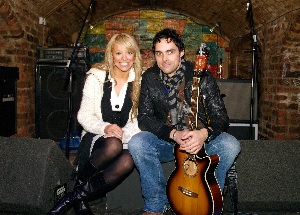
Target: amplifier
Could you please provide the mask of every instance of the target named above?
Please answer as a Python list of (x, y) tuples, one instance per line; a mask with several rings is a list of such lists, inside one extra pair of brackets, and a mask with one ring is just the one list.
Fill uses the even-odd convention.
[(229, 127), (227, 132), (232, 135), (236, 137), (239, 140), (258, 140), (258, 125), (257, 123), (253, 123), (251, 126), (250, 123), (230, 123)]
[[(217, 79), (217, 83), (219, 87), (221, 95), (223, 98), (226, 107), (230, 122), (250, 122), (251, 106), (252, 83), (251, 80), (241, 79)], [(253, 120), (257, 122), (257, 96), (258, 96), (256, 88), (253, 88), (254, 92), (254, 96), (253, 113)]]
[[(38, 47), (37, 50), (37, 63), (50, 62), (64, 62), (68, 60), (70, 60), (71, 56), (72, 56), (73, 48), (44, 48)], [(74, 54), (77, 61), (80, 61), (85, 62), (88, 57), (88, 52), (86, 48), (78, 48), (75, 52)]]

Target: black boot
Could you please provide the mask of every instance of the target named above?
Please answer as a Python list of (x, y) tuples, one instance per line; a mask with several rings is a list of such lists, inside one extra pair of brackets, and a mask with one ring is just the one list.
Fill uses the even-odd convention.
[[(78, 175), (75, 185), (75, 187), (84, 184), (87, 180), (87, 179), (94, 175), (99, 170), (89, 161), (84, 165), (83, 170), (80, 174), (79, 172)], [(74, 205), (74, 209), (75, 215), (94, 215), (89, 206), (87, 202), (84, 202), (82, 201)]]
[[(87, 179), (86, 175), (91, 174), (92, 171), (86, 171), (89, 170), (87, 169), (91, 170), (93, 166), (96, 169), (90, 162), (89, 164), (89, 168), (88, 168), (82, 172), (85, 174), (80, 175), (77, 180), (73, 192), (68, 193), (60, 199), (58, 203), (46, 214), (49, 215), (65, 215), (72, 207), (76, 206), (82, 202), (88, 200), (88, 197), (91, 196), (96, 193), (101, 192), (99, 193), (106, 192), (107, 188), (102, 172), (95, 173), (95, 171), (92, 173), (95, 174), (86, 181), (85, 176)], [(90, 210), (90, 214), (92, 214), (92, 211)]]
[(80, 192), (80, 190), (78, 186), (73, 192), (68, 193), (62, 197), (59, 201), (47, 214), (48, 215), (66, 215), (69, 210), (76, 204), (80, 203), (82, 200), (85, 195), (86, 197), (86, 193)]
[(90, 161), (86, 161), (88, 162), (82, 167), (82, 171), (79, 171), (78, 174), (77, 179), (75, 185), (75, 187), (84, 183), (91, 177), (99, 171), (99, 169), (93, 165)]

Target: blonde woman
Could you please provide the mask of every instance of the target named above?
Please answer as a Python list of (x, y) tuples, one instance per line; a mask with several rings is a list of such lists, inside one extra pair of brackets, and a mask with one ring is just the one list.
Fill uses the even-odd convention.
[(134, 163), (127, 149), (127, 144), (130, 140), (132, 136), (140, 131), (137, 122), (137, 111), (140, 92), (140, 85), (142, 69), (142, 63), (140, 51), (134, 38), (128, 34), (122, 33), (113, 36), (107, 46), (105, 54), (105, 61), (96, 65), (88, 71), (83, 93), (81, 104), (78, 114), (78, 120), (84, 129), (81, 143), (74, 164), (77, 169), (77, 178), (73, 192), (66, 194), (47, 214), (66, 214), (73, 206), (77, 214), (93, 214), (87, 203), (90, 200), (104, 195), (109, 191), (115, 188), (124, 179), (130, 174), (134, 167)]

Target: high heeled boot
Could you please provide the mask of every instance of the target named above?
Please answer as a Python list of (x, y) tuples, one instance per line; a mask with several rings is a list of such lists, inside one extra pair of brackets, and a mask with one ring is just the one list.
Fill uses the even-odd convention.
[[(47, 214), (48, 215), (64, 215), (73, 207), (86, 201), (88, 198), (96, 193), (102, 193), (107, 191), (107, 187), (103, 174), (103, 172), (98, 172), (84, 182), (85, 178), (83, 176), (88, 174), (84, 174), (77, 179), (73, 192), (68, 193), (62, 197), (59, 201)], [(92, 214), (92, 211), (90, 210), (90, 214)], [(84, 172), (86, 171), (85, 169)]]
[[(84, 165), (83, 170), (81, 173), (78, 173), (78, 176), (74, 187), (81, 185), (86, 182), (88, 178), (89, 178), (97, 172), (98, 172), (98, 169), (89, 161)], [(81, 201), (73, 206), (75, 214), (76, 215), (94, 215), (88, 204), (88, 202)]]

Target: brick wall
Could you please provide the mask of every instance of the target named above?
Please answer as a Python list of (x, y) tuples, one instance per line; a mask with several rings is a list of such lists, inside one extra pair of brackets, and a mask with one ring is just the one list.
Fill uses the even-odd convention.
[(271, 139), (277, 139), (281, 140), (286, 139), (300, 139), (300, 54), (299, 56), (300, 46), (299, 42), (300, 34), (300, 13), (290, 13), (278, 19), (266, 24), (264, 28), (259, 31), (262, 40), (264, 55), (263, 53), (261, 81), (260, 113), (259, 132), (262, 138)]
[(17, 82), (17, 118), (16, 122), (17, 128), (17, 135), (23, 137), (34, 137), (35, 133), (35, 73), (36, 51), (36, 47), (43, 45), (42, 42), (44, 38), (44, 34), (47, 30), (45, 26), (38, 24), (38, 16), (31, 12), (30, 6), (26, 7), (17, 1), (12, 1), (8, 3), (7, 1), (2, 1), (0, 7), (0, 14), (3, 19), (3, 24), (0, 28), (0, 65), (8, 67), (19, 67), (19, 79)]

